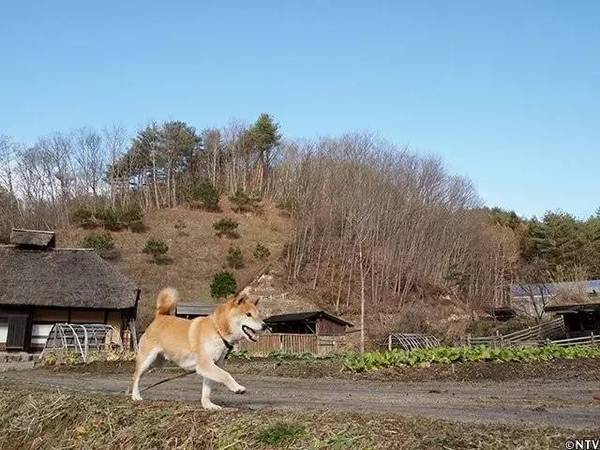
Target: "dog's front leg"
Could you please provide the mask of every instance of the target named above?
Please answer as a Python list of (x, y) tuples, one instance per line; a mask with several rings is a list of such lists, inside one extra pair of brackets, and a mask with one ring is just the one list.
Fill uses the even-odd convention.
[(215, 365), (213, 361), (207, 360), (199, 361), (196, 367), (196, 371), (198, 374), (215, 382), (222, 383), (231, 391), (238, 394), (244, 394), (247, 390), (235, 381), (235, 380), (229, 373)]
[(210, 399), (212, 388), (214, 382), (210, 379), (206, 377), (203, 377), (203, 381), (202, 394), (201, 403), (203, 407), (208, 410), (218, 410), (222, 409), (221, 406), (214, 404)]

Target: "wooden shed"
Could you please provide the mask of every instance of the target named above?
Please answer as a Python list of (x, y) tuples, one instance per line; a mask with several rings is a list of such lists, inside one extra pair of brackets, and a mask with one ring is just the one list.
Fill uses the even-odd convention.
[(341, 350), (347, 346), (346, 329), (354, 325), (350, 322), (321, 310), (320, 311), (301, 312), (269, 316), (265, 321), (269, 327), (269, 332), (265, 334), (255, 343), (251, 343), (243, 341), (240, 345), (241, 348), (257, 355), (267, 355), (275, 351), (295, 353), (311, 353), (317, 355), (324, 355)]
[(319, 336), (340, 336), (345, 335), (347, 326), (352, 328), (353, 324), (341, 318), (321, 310), (319, 311), (302, 312), (270, 316), (265, 321), (269, 326), (272, 333), (311, 334)]
[(0, 350), (33, 351), (42, 349), (54, 323), (100, 323), (112, 325), (121, 334), (128, 328), (134, 328), (138, 301), (140, 292), (134, 284), (91, 250), (56, 248), (54, 232), (23, 230), (14, 230), (11, 234), (11, 244), (0, 246)]
[(562, 316), (564, 321), (567, 337), (570, 338), (588, 336), (592, 333), (597, 336), (600, 335), (600, 303), (590, 303), (586, 304), (554, 305), (545, 307), (545, 311), (554, 313)]

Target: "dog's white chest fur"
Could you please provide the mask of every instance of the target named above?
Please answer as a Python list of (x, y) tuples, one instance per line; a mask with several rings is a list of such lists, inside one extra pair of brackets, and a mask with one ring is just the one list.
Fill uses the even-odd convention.
[(193, 353), (186, 356), (179, 361), (177, 361), (177, 364), (182, 368), (190, 370), (195, 368), (197, 361), (196, 357)]
[(205, 351), (208, 356), (214, 361), (218, 361), (226, 354), (227, 350), (222, 342), (218, 341), (207, 341), (204, 345)]

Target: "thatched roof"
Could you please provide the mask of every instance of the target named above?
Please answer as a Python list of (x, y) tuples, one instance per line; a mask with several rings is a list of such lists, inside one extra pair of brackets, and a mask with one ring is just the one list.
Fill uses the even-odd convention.
[(18, 246), (34, 248), (43, 248), (47, 249), (55, 247), (55, 233), (48, 231), (17, 229), (12, 229), (10, 237), (10, 243)]
[(75, 249), (31, 250), (12, 246), (0, 246), (0, 305), (27, 305), (92, 308), (97, 309), (127, 309), (135, 306), (138, 291), (135, 285), (91, 250)]

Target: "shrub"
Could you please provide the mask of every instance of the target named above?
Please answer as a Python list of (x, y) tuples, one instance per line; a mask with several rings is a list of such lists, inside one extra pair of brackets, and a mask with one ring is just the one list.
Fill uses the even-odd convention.
[(190, 201), (190, 205), (193, 207), (199, 206), (208, 211), (220, 211), (219, 202), (219, 193), (211, 183), (207, 181), (205, 181), (191, 187), (189, 195)]
[(105, 229), (113, 231), (118, 231), (122, 229), (126, 226), (121, 220), (121, 216), (120, 212), (116, 209), (111, 207), (105, 208), (100, 208), (96, 210), (95, 215), (99, 220), (101, 220)]
[(215, 298), (223, 298), (235, 293), (237, 288), (237, 284), (232, 274), (223, 270), (222, 272), (216, 273), (210, 286), (211, 297)]
[(88, 248), (92, 248), (96, 250), (109, 250), (114, 248), (114, 241), (111, 234), (106, 231), (101, 233), (90, 233), (83, 239), (81, 243), (82, 247)]
[(153, 257), (154, 262), (159, 263), (165, 259), (165, 255), (169, 248), (167, 244), (163, 241), (159, 239), (151, 238), (146, 241), (146, 243), (142, 253), (149, 254)]
[(235, 269), (239, 269), (244, 267), (243, 255), (241, 249), (238, 247), (230, 247), (226, 258), (228, 266)]
[(74, 223), (78, 226), (85, 228), (93, 228), (97, 226), (97, 223), (95, 219), (93, 211), (91, 209), (84, 207), (78, 207), (72, 214), (72, 219)]
[(231, 238), (237, 238), (240, 236), (236, 230), (238, 228), (239, 224), (235, 221), (231, 219), (227, 218), (223, 218), (213, 224), (213, 228), (217, 231), (216, 235), (220, 237), (224, 236)]
[(114, 241), (111, 234), (107, 231), (100, 233), (91, 233), (84, 238), (81, 242), (81, 246), (85, 248), (93, 248), (103, 259), (116, 259), (119, 255), (118, 251), (115, 248)]
[(120, 216), (120, 220), (128, 224), (139, 222), (143, 220), (144, 215), (142, 209), (137, 205), (133, 205), (124, 209), (116, 210), (118, 215)]
[(137, 205), (132, 205), (122, 209), (117, 209), (117, 214), (119, 217), (121, 222), (127, 225), (132, 233), (144, 233), (148, 231), (148, 227), (144, 223), (144, 211)]
[(138, 205), (133, 205), (125, 208), (103, 207), (96, 208), (95, 210), (85, 207), (78, 207), (72, 214), (72, 219), (74, 223), (83, 228), (93, 228), (102, 225), (106, 230), (117, 231), (128, 227), (134, 232), (143, 232), (147, 230), (143, 222), (143, 211)]
[(255, 259), (259, 260), (263, 260), (267, 259), (270, 255), (271, 254), (269, 249), (265, 246), (258, 242), (254, 250), (253, 255)]
[(186, 227), (187, 229), (187, 224), (183, 221), (180, 219), (175, 223), (174, 227), (178, 232), (181, 235), (187, 235), (187, 233), (185, 231)]
[(142, 233), (147, 231), (147, 226), (143, 223), (143, 219), (144, 215), (143, 210), (137, 205), (133, 205), (119, 211), (120, 213), (120, 217), (122, 222), (127, 224), (131, 232), (138, 233)]
[(229, 199), (234, 205), (232, 209), (236, 212), (240, 213), (245, 212), (255, 211), (258, 207), (261, 200), (259, 197), (253, 196), (248, 196), (244, 191), (238, 190), (235, 194), (229, 197)]

